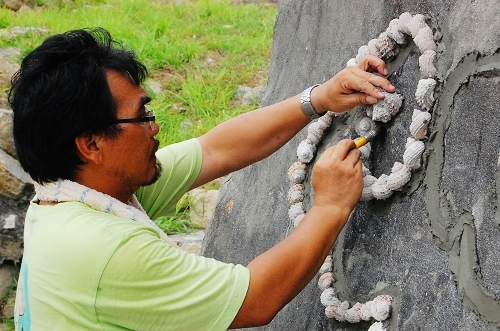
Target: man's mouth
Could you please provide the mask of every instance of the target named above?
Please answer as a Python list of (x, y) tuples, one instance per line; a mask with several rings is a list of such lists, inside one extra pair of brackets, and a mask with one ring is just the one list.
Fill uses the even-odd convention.
[(154, 143), (153, 148), (151, 155), (151, 158), (155, 158), (156, 157), (155, 154), (158, 150), (160, 142), (159, 141), (159, 140), (154, 139)]

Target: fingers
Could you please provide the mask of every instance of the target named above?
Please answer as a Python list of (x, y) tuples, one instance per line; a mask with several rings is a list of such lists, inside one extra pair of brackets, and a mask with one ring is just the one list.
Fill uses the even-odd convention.
[(357, 66), (364, 71), (370, 71), (370, 69), (376, 69), (379, 74), (385, 76), (389, 75), (388, 74), (388, 70), (387, 70), (385, 62), (381, 59), (375, 56), (371, 55), (366, 55), (358, 62)]
[(384, 99), (384, 95), (378, 87), (381, 87), (388, 92), (394, 92), (395, 88), (388, 80), (382, 77), (365, 71), (355, 66), (351, 66), (342, 71), (340, 77), (340, 83), (344, 92), (342, 94), (342, 98), (338, 98), (337, 101), (343, 104), (338, 108), (345, 109), (350, 109), (361, 104), (375, 104), (380, 100)]
[(361, 154), (360, 150), (356, 148), (356, 146), (353, 140), (350, 139), (346, 140), (348, 148), (347, 154), (344, 160), (346, 162), (353, 167), (355, 167), (360, 162)]
[(355, 144), (353, 140), (349, 139), (344, 139), (337, 143), (337, 145), (331, 147), (324, 153), (330, 153), (330, 158), (337, 159), (337, 160), (346, 161), (354, 166), (360, 158), (361, 152), (357, 149)]
[(352, 210), (359, 200), (363, 186), (362, 166), (359, 150), (355, 148), (355, 144), (353, 140), (346, 139), (327, 149), (321, 156), (314, 166), (312, 176), (312, 184), (315, 192), (314, 205), (323, 206), (336, 206)]
[[(349, 106), (348, 107), (352, 108), (356, 106), (361, 104), (368, 105), (376, 104), (378, 101), (378, 99), (374, 97), (364, 93), (353, 93), (345, 96), (344, 99), (345, 104)], [(382, 97), (383, 99), (383, 94)]]
[(394, 92), (395, 88), (386, 78), (370, 73), (361, 69), (357, 67), (352, 67), (352, 72), (355, 76), (354, 78), (358, 86), (354, 86), (353, 90), (356, 90), (367, 94), (377, 99), (383, 99), (384, 96), (377, 87), (381, 87), (388, 92)]
[[(365, 89), (359, 90), (366, 93), (381, 100), (373, 94), (374, 92), (373, 86), (380, 87), (381, 87), (388, 92), (394, 92), (395, 88), (388, 80), (382, 77), (369, 73), (370, 69), (375, 69), (380, 75), (387, 76), (388, 72), (385, 62), (381, 59), (377, 57), (371, 55), (367, 55), (359, 61), (357, 68), (361, 70), (356, 74), (365, 80), (361, 83)], [(372, 86), (368, 86), (371, 84)]]
[[(385, 77), (379, 76), (388, 74), (384, 61), (374, 56), (369, 55), (362, 58), (357, 66), (349, 66), (345, 68), (327, 82), (312, 91), (311, 97), (315, 105), (320, 111), (327, 110), (338, 112), (346, 111), (362, 104), (368, 105), (377, 103), (380, 100), (384, 99), (384, 94), (379, 88), (391, 93), (395, 91), (395, 88)], [(370, 69), (375, 69), (376, 74), (366, 71)]]

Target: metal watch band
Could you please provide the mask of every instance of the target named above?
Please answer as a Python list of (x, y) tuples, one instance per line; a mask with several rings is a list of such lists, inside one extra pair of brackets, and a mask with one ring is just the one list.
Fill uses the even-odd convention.
[(320, 85), (321, 84), (316, 84), (304, 90), (301, 95), (301, 108), (304, 114), (311, 120), (313, 120), (319, 118), (320, 116), (315, 110), (311, 102), (311, 91), (316, 87)]

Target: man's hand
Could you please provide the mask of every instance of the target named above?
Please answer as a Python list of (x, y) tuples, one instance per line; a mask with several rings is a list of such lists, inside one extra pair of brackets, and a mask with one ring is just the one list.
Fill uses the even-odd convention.
[(327, 149), (318, 160), (314, 168), (312, 180), (315, 192), (314, 204), (294, 231), (282, 241), (250, 262), (247, 266), (251, 273), (249, 289), (242, 306), (231, 326), (232, 328), (257, 326), (269, 323), (275, 315), (281, 309), (307, 285), (316, 274), (339, 234), (360, 197), (363, 185), (362, 168), (359, 151), (352, 140), (342, 140), (338, 144)]
[[(278, 103), (243, 114), (222, 123), (204, 135), (199, 138), (203, 151), (203, 162), (200, 174), (193, 184), (192, 188), (203, 184), (261, 160), (275, 152), (299, 132), (310, 120), (301, 110), (300, 93), (292, 97)], [(384, 98), (378, 87), (393, 93), (395, 89), (388, 80), (377, 74), (384, 75), (388, 74), (384, 61), (374, 56), (368, 55), (361, 60), (356, 67), (347, 67), (328, 81), (313, 89), (311, 93), (311, 101), (317, 113), (329, 110), (339, 112), (347, 111), (361, 104), (372, 104)], [(368, 71), (378, 72), (374, 75)]]
[(347, 217), (358, 202), (363, 188), (363, 184), (362, 163), (360, 159), (361, 154), (352, 140), (342, 140), (337, 145), (330, 147), (323, 153), (314, 166), (312, 178), (312, 184), (315, 192), (314, 205), (324, 208), (333, 208), (337, 210)]
[(328, 110), (336, 112), (344, 112), (363, 104), (375, 104), (378, 100), (382, 100), (384, 96), (377, 87), (381, 87), (388, 92), (395, 92), (395, 87), (391, 85), (389, 81), (383, 77), (369, 72), (374, 71), (383, 76), (387, 76), (388, 72), (384, 61), (374, 56), (368, 55), (361, 59), (357, 66), (349, 66), (338, 73), (328, 81), (314, 89), (311, 93), (311, 101), (316, 111), (320, 113)]

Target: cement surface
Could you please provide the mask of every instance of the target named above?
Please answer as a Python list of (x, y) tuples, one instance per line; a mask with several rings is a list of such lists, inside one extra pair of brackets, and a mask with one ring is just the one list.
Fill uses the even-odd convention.
[[(423, 167), (414, 173), (410, 182), (404, 189), (385, 201), (360, 202), (333, 248), (336, 285), (340, 300), (365, 302), (380, 294), (392, 294), (395, 299), (391, 316), (384, 324), (388, 330), (500, 330), (500, 212), (498, 194), (500, 187), (500, 138), (498, 131), (500, 124), (500, 1), (382, 1), (301, 1), (281, 0), (276, 23), (269, 81), (263, 104), (270, 104), (299, 93), (308, 86), (325, 81), (344, 67), (348, 59), (356, 55), (358, 48), (384, 31), (390, 21), (405, 11), (423, 14), (434, 31), (438, 46), (436, 103), (432, 111), (431, 130), (423, 160)], [(289, 234), (294, 229), (288, 220), (286, 194), (290, 184), (286, 176), (287, 169), (296, 159), (296, 148), (306, 135), (305, 129), (271, 157), (227, 177), (222, 186), (215, 215), (205, 237), (203, 254), (229, 262), (246, 264)], [(389, 173), (393, 163), (401, 160), (413, 108), (419, 108), (413, 96), (420, 76), (418, 65), (419, 50), (411, 43), (388, 65), (392, 82), (405, 97), (403, 109), (373, 145), (371, 160), (374, 174)], [(367, 330), (371, 323), (349, 324), (326, 319), (320, 301), (315, 279), (301, 294), (286, 306), (264, 330)], [(353, 121), (363, 109), (359, 108), (336, 120), (318, 147), (318, 155), (328, 146), (344, 138), (354, 138)], [(306, 206), (311, 204), (310, 178), (306, 178), (309, 193)]]

